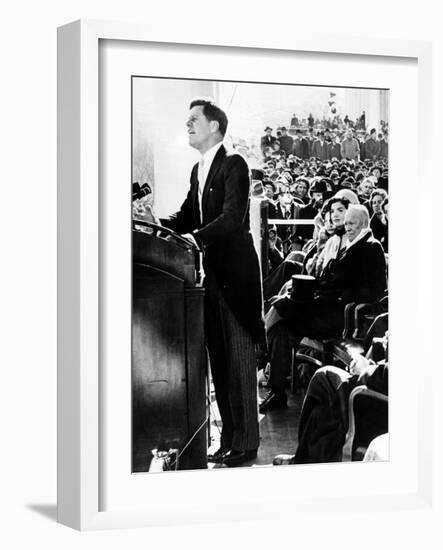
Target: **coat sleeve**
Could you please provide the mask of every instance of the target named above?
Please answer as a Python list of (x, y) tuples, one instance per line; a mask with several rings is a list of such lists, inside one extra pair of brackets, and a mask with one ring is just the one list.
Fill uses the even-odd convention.
[(195, 238), (205, 246), (209, 246), (214, 242), (224, 236), (240, 231), (248, 208), (250, 183), (248, 166), (242, 157), (238, 155), (234, 155), (225, 159), (224, 174), (224, 199), (221, 212), (216, 218), (194, 233)]

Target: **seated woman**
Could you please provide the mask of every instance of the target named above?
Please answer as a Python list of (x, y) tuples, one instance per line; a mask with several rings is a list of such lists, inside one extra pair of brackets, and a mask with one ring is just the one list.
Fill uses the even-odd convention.
[[(264, 300), (267, 301), (278, 293), (284, 284), (291, 279), (292, 275), (303, 273), (312, 274), (313, 268), (317, 272), (323, 263), (324, 259), (323, 251), (329, 238), (336, 234), (340, 244), (338, 248), (343, 248), (346, 242), (344, 226), (344, 215), (349, 203), (346, 199), (336, 201), (334, 197), (325, 202), (321, 211), (324, 226), (307, 250), (303, 263), (293, 260), (291, 252), (284, 260), (263, 282), (263, 292)], [(332, 251), (325, 256), (329, 259), (336, 251), (337, 245), (337, 241), (335, 240), (328, 245)], [(331, 208), (333, 204), (340, 205), (334, 207), (334, 220), (332, 220)]]
[[(373, 238), (369, 226), (369, 214), (363, 205), (350, 205), (345, 215), (346, 244), (342, 247), (343, 237), (332, 237), (328, 242), (335, 238), (336, 246), (331, 248), (331, 257), (327, 258), (318, 282), (317, 290), (313, 300), (294, 302), (288, 294), (280, 297), (268, 312), (266, 318), (266, 326), (270, 358), (270, 373), (268, 385), (271, 389), (260, 405), (260, 412), (265, 412), (270, 409), (286, 407), (286, 399), (285, 385), (292, 358), (292, 349), (297, 349), (301, 341), (305, 336), (316, 339), (335, 338), (342, 333), (344, 322), (344, 309), (348, 302), (373, 302), (382, 297), (387, 287), (385, 256), (380, 243)], [(331, 215), (334, 222), (340, 201), (332, 204)]]

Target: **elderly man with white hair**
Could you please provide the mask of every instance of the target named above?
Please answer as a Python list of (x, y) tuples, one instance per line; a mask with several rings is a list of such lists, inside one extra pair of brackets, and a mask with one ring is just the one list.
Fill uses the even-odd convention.
[(277, 298), (267, 315), (266, 325), (270, 356), (270, 376), (268, 384), (270, 391), (259, 407), (262, 413), (272, 409), (286, 407), (287, 399), (285, 389), (286, 378), (289, 372), (293, 349), (297, 349), (303, 337), (322, 339), (339, 337), (342, 332), (344, 324), (344, 308), (348, 302), (373, 302), (382, 297), (387, 287), (385, 256), (381, 245), (372, 235), (369, 225), (369, 213), (363, 205), (349, 205), (345, 215), (345, 226), (347, 242), (336, 257), (332, 257), (324, 267), (320, 276), (316, 283), (316, 290), (312, 299), (294, 299), (289, 292)]

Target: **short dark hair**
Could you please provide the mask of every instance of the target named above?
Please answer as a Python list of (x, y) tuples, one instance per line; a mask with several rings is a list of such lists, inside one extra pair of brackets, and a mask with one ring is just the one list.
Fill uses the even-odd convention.
[(266, 179), (264, 179), (263, 182), (263, 187), (271, 186), (273, 188), (274, 194), (276, 191), (276, 187), (272, 180)]
[(195, 98), (190, 104), (189, 109), (198, 106), (203, 106), (203, 115), (210, 121), (217, 121), (219, 126), (219, 130), (222, 136), (225, 136), (228, 124), (228, 119), (225, 113), (212, 99), (206, 98)]
[(350, 204), (349, 200), (343, 197), (336, 197), (334, 196), (326, 201), (326, 202), (324, 206), (325, 215), (327, 211), (331, 211), (333, 204), (337, 203), (341, 203), (347, 210)]

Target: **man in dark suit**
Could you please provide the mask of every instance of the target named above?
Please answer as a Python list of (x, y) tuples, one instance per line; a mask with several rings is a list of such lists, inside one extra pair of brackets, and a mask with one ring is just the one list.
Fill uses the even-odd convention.
[(330, 143), (326, 142), (324, 137), (324, 133), (321, 131), (317, 140), (313, 144), (312, 148), (311, 155), (312, 156), (319, 159), (319, 160), (324, 161), (329, 160), (330, 156)]
[(264, 131), (265, 131), (265, 135), (261, 137), (261, 149), (263, 154), (264, 154), (264, 150), (268, 147), (274, 148), (273, 147), (273, 145), (276, 140), (276, 136), (272, 136), (272, 128), (268, 126), (267, 126)]
[(284, 151), (287, 158), (291, 153), (292, 155), (293, 142), (293, 138), (287, 134), (287, 129), (283, 126), (281, 129), (282, 136), (279, 138), (280, 144), (280, 149)]
[(293, 155), (302, 159), (306, 159), (309, 158), (309, 145), (307, 140), (303, 136), (301, 130), (297, 129), (296, 132), (296, 136), (293, 142), (293, 146), (292, 151)]
[(220, 449), (208, 459), (230, 466), (237, 466), (255, 457), (259, 444), (256, 359), (256, 347), (264, 338), (264, 328), (262, 316), (262, 297), (259, 265), (249, 228), (249, 195), (250, 183), (248, 166), (240, 155), (228, 153), (222, 144), (228, 122), (226, 115), (215, 103), (206, 99), (198, 99), (191, 102), (187, 125), (190, 145), (201, 153), (202, 158), (192, 169), (189, 192), (179, 211), (161, 223), (182, 234), (191, 241), (195, 241), (203, 251), (203, 258), (205, 297), (205, 325), (206, 339), (217, 402), (223, 423)]

